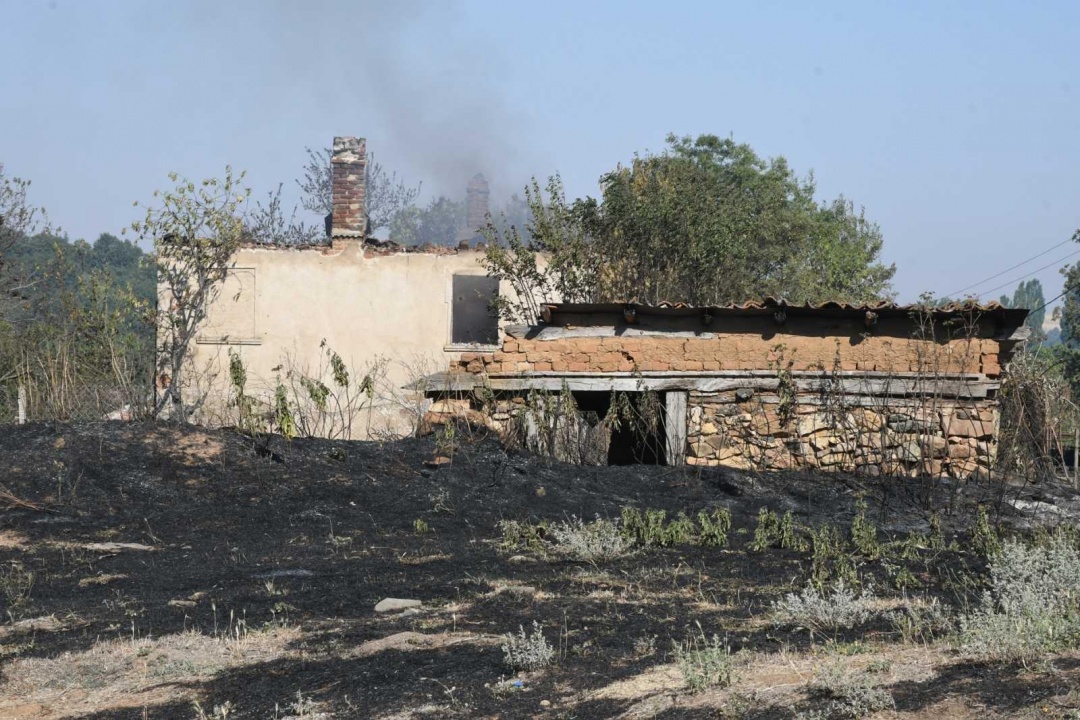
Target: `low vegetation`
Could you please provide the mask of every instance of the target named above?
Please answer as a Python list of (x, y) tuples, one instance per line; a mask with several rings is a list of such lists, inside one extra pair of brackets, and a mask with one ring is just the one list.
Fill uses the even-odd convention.
[(773, 609), (777, 620), (782, 623), (796, 625), (819, 631), (834, 631), (856, 627), (868, 622), (875, 614), (875, 595), (868, 589), (858, 592), (847, 586), (842, 579), (824, 593), (811, 583), (799, 593), (790, 593), (781, 600), (774, 602)]
[(1065, 486), (1011, 487), (999, 502), (988, 501), (985, 487), (943, 483), (931, 514), (902, 481), (853, 479), (634, 467), (581, 468), (508, 451), (493, 440), (461, 434), (452, 465), (426, 465), (440, 441), (436, 436), (384, 444), (266, 436), (278, 461), (258, 453), (246, 434), (153, 424), (112, 424), (73, 426), (35, 424), (0, 431), (0, 451), (7, 460), (5, 525), (0, 530), (0, 716), (28, 706), (47, 708), (39, 715), (121, 717), (304, 717), (650, 717), (687, 709), (690, 717), (867, 718), (1003, 718), (1066, 717), (1080, 682), (1073, 658), (1080, 649), (1080, 534), (1069, 525), (1003, 524), (1004, 510), (1055, 501), (1060, 517), (1080, 495)]

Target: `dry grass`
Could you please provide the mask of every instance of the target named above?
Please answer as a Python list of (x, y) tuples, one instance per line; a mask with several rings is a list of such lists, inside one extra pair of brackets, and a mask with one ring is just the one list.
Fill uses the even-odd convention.
[[(92, 711), (102, 712), (176, 701), (200, 700), (185, 684), (210, 678), (226, 669), (266, 662), (291, 655), (289, 646), (301, 637), (300, 631), (289, 628), (274, 629), (249, 633), (238, 641), (216, 638), (194, 631), (152, 639), (121, 639), (99, 642), (85, 651), (64, 653), (54, 658), (16, 658), (6, 668), (0, 690), (0, 717), (63, 718)], [(35, 715), (27, 714), (33, 708)]]

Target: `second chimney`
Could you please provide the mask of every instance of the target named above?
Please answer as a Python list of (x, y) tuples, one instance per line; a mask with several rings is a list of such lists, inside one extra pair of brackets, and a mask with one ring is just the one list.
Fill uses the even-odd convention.
[(331, 239), (365, 239), (367, 234), (367, 221), (365, 195), (366, 187), (366, 142), (365, 138), (349, 137), (335, 137), (333, 141), (331, 163), (332, 207), (331, 230)]

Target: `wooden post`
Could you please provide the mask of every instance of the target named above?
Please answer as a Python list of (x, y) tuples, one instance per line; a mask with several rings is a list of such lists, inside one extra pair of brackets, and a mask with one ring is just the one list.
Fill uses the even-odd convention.
[(21, 425), (26, 423), (27, 419), (26, 414), (26, 395), (24, 386), (20, 384), (18, 387), (18, 397), (17, 424)]
[(687, 434), (687, 415), (688, 395), (687, 391), (668, 391), (665, 398), (665, 414), (666, 456), (667, 464), (673, 466), (685, 464)]
[(1072, 489), (1076, 490), (1080, 490), (1080, 426), (1074, 431), (1072, 431)]

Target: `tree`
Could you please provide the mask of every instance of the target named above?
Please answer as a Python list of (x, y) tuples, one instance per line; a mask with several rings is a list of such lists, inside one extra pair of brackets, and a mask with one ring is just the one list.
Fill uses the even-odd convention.
[(284, 214), (281, 201), (282, 187), (280, 183), (275, 191), (269, 192), (266, 206), (256, 200), (256, 207), (245, 216), (245, 234), (252, 242), (270, 245), (301, 246), (317, 244), (326, 236), (323, 228), (297, 220), (295, 206), (287, 219)]
[(1025, 281), (1021, 281), (1011, 298), (1005, 294), (1000, 297), (1000, 304), (1007, 308), (1021, 308), (1030, 310), (1024, 324), (1032, 330), (1032, 343), (1039, 343), (1046, 339), (1043, 324), (1046, 316), (1044, 292), (1041, 283), (1038, 279), (1032, 279)]
[[(366, 167), (365, 188), (365, 201), (370, 233), (389, 226), (399, 212), (411, 206), (419, 195), (420, 183), (413, 187), (398, 180), (396, 172), (387, 170), (375, 160), (375, 153), (369, 153)], [(332, 202), (331, 149), (317, 151), (307, 148), (308, 161), (304, 168), (304, 179), (296, 181), (303, 193), (302, 207), (323, 216), (331, 214), (333, 207)]]
[[(28, 190), (31, 185), (30, 181), (6, 175), (3, 166), (0, 162), (0, 298), (9, 299), (18, 292), (13, 279), (8, 278), (5, 285), (5, 276), (11, 258), (11, 254), (17, 242), (38, 231), (44, 226), (47, 232), (47, 218), (44, 210), (31, 205), (28, 200)], [(0, 314), (4, 310), (0, 304)]]
[(574, 302), (593, 302), (599, 300), (603, 275), (599, 261), (598, 246), (585, 232), (578, 212), (579, 204), (570, 205), (566, 201), (561, 178), (556, 175), (548, 180), (546, 201), (535, 177), (525, 190), (528, 219), (525, 229), (503, 224), (491, 218), (481, 232), (486, 241), (484, 263), (489, 275), (501, 277), (509, 282), (515, 291), (513, 299), (499, 295), (496, 301), (498, 311), (504, 318), (520, 322), (536, 323), (540, 315), (540, 304), (553, 301)]
[(466, 211), (464, 203), (451, 200), (442, 195), (431, 200), (427, 207), (422, 209), (410, 204), (399, 211), (390, 223), (390, 239), (398, 243), (411, 246), (428, 244), (448, 246), (456, 244), (458, 231), (465, 225)]
[(250, 195), (250, 190), (240, 186), (245, 173), (234, 174), (227, 166), (223, 179), (205, 179), (198, 185), (173, 173), (169, 176), (175, 187), (164, 192), (155, 191), (154, 196), (159, 199), (154, 206), (145, 206), (145, 219), (133, 223), (131, 229), (143, 239), (152, 242), (156, 250), (156, 267), (160, 291), (157, 316), (158, 340), (155, 374), (162, 391), (154, 409), (157, 416), (171, 406), (180, 422), (187, 422), (188, 410), (182, 395), (192, 342), (201, 323), (205, 320), (207, 307), (216, 297), (232, 265), (232, 258), (244, 238), (244, 225), (239, 211)]
[[(527, 204), (534, 215), (529, 225), (531, 239), (514, 244), (512, 235), (490, 226), (489, 273), (523, 278), (536, 272), (569, 273), (550, 284), (570, 287), (573, 297), (586, 297), (599, 301), (632, 301), (655, 304), (664, 301), (681, 301), (700, 305), (723, 304), (774, 295), (795, 302), (831, 300), (861, 302), (888, 296), (895, 267), (881, 264), (882, 237), (879, 228), (846, 198), (818, 204), (812, 178), (799, 179), (783, 158), (763, 160), (747, 145), (710, 135), (679, 138), (672, 135), (663, 154), (639, 156), (601, 177), (601, 199), (587, 198), (566, 204), (558, 182), (547, 207), (537, 201), (538, 190), (535, 181)], [(546, 269), (521, 270), (530, 253), (541, 253), (548, 263)]]

